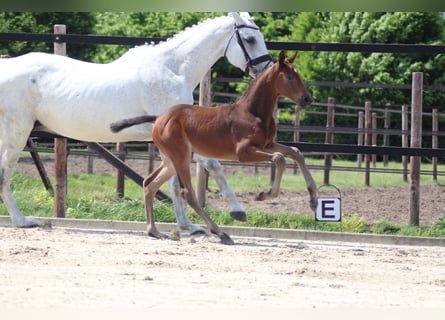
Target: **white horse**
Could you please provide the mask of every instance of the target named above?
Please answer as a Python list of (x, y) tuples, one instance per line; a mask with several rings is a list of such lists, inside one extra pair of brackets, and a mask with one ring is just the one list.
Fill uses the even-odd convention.
[[(270, 65), (272, 60), (265, 45), (263, 36), (248, 13), (232, 13), (226, 16), (207, 20), (183, 31), (165, 42), (155, 45), (144, 45), (131, 49), (116, 61), (106, 64), (88, 63), (57, 55), (42, 53), (31, 53), (14, 58), (0, 59), (0, 195), (8, 211), (13, 225), (19, 227), (39, 226), (41, 222), (37, 219), (26, 217), (21, 213), (10, 190), (11, 174), (31, 131), (36, 128), (78, 140), (96, 142), (151, 141), (151, 125), (138, 126), (114, 135), (109, 129), (109, 123), (125, 118), (129, 118), (147, 114), (158, 115), (171, 106), (180, 103), (193, 104), (193, 91), (210, 67), (221, 57), (225, 56), (230, 63), (254, 77)], [(245, 216), (244, 209), (226, 182), (219, 162), (195, 155), (195, 160), (203, 165), (216, 180), (223, 195), (231, 201), (232, 211)], [(192, 233), (203, 231), (201, 227), (192, 224), (185, 215), (185, 201), (180, 197), (178, 181), (173, 178), (169, 185), (179, 227)]]

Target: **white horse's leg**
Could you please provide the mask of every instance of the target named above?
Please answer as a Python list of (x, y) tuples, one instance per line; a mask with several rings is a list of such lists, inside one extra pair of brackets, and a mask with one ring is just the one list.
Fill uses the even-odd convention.
[(246, 221), (247, 219), (244, 207), (241, 204), (238, 200), (235, 194), (228, 184), (226, 179), (223, 173), (222, 167), (219, 161), (201, 156), (197, 154), (194, 154), (194, 160), (203, 166), (216, 181), (223, 197), (230, 201), (232, 208), (230, 214), (232, 218), (241, 221)]
[(12, 194), (10, 188), (11, 170), (5, 170), (2, 167), (2, 173), (0, 173), (0, 192), (3, 202), (9, 213), (11, 221), (14, 226), (23, 228), (32, 227), (42, 226), (43, 224), (40, 220), (24, 216), (20, 211)]
[(180, 194), (180, 189), (179, 180), (177, 176), (173, 176), (168, 182), (169, 189), (171, 194), (172, 201), (174, 206), (177, 222), (177, 223), (181, 230), (189, 231), (191, 235), (198, 234), (206, 234), (205, 230), (201, 226), (193, 224), (189, 220), (186, 215), (186, 202)]
[(11, 178), (13, 169), (17, 162), (21, 152), (25, 144), (32, 127), (30, 125), (29, 129), (24, 126), (26, 122), (25, 119), (17, 119), (21, 128), (17, 128), (14, 124), (14, 121), (9, 121), (7, 116), (1, 120), (0, 127), (0, 196), (6, 208), (9, 213), (12, 224), (17, 227), (32, 227), (41, 226), (42, 222), (36, 219), (25, 217), (20, 211), (10, 189)]

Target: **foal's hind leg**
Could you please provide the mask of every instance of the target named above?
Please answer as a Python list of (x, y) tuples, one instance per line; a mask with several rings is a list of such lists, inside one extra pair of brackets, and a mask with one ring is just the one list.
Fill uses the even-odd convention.
[(36, 219), (25, 217), (21, 212), (11, 192), (10, 186), (13, 168), (15, 167), (22, 150), (25, 145), (32, 127), (32, 122), (24, 116), (20, 119), (17, 117), (8, 117), (7, 110), (2, 114), (1, 105), (0, 107), (0, 196), (9, 214), (12, 224), (17, 227), (32, 227), (41, 226), (42, 222)]
[(231, 245), (234, 244), (233, 240), (226, 233), (221, 230), (218, 226), (207, 214), (201, 207), (198, 202), (195, 192), (192, 186), (189, 166), (189, 162), (180, 161), (176, 161), (175, 166), (178, 176), (182, 183), (185, 192), (185, 196), (189, 205), (199, 214), (209, 228), (211, 232), (218, 236), (223, 244)]
[(147, 227), (148, 235), (159, 239), (168, 238), (168, 236), (159, 232), (156, 227), (154, 218), (153, 205), (156, 193), (162, 185), (164, 183), (170, 178), (174, 175), (174, 171), (170, 168), (162, 161), (161, 165), (156, 169), (143, 181), (144, 197)]
[(216, 181), (223, 196), (231, 202), (232, 208), (230, 214), (232, 218), (241, 221), (246, 221), (247, 219), (244, 207), (241, 204), (238, 200), (235, 194), (228, 184), (226, 179), (223, 173), (222, 167), (219, 161), (203, 157), (197, 154), (194, 154), (194, 159), (203, 166)]

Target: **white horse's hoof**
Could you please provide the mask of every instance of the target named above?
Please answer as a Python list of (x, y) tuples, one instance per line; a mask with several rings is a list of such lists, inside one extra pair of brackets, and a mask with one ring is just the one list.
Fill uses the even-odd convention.
[(230, 214), (233, 219), (244, 222), (247, 221), (247, 217), (245, 212), (243, 211), (231, 211)]
[(33, 228), (40, 227), (47, 228), (51, 228), (51, 222), (49, 221), (44, 222), (44, 221), (34, 218), (29, 218), (29, 217), (17, 223), (13, 223), (14, 226), (20, 228)]
[(198, 229), (192, 232), (190, 232), (190, 236), (207, 236), (207, 234), (204, 229), (200, 228), (201, 229)]
[(179, 225), (180, 230), (184, 231), (189, 232), (191, 236), (200, 235), (204, 235), (208, 234), (206, 232), (201, 226), (193, 224), (188, 224), (190, 225)]

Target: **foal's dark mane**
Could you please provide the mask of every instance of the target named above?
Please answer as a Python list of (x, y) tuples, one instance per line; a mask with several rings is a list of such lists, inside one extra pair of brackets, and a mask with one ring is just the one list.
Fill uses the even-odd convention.
[(273, 68), (273, 67), (270, 68), (263, 72), (256, 78), (250, 81), (250, 82), (246, 91), (235, 101), (238, 102), (248, 99), (252, 96), (252, 91), (255, 91), (258, 85), (261, 83), (262, 79), (266, 77), (269, 72), (270, 74), (271, 70), (270, 69)]

